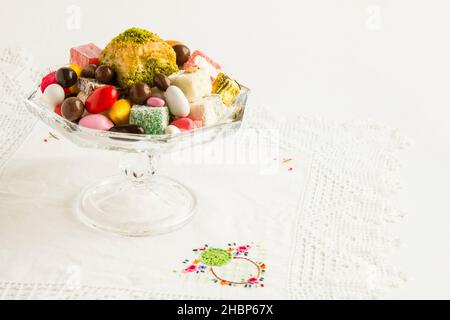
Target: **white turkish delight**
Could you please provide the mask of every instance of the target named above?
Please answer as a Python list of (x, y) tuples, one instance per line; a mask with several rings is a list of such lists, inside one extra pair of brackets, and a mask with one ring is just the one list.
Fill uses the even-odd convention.
[(190, 113), (188, 117), (195, 121), (201, 122), (203, 126), (209, 126), (217, 123), (222, 120), (227, 110), (226, 106), (223, 102), (220, 95), (212, 94), (198, 100), (190, 104)]
[(209, 74), (204, 70), (200, 69), (192, 72), (181, 71), (171, 75), (169, 77), (171, 84), (176, 86), (182, 90), (189, 102), (194, 102), (211, 93), (212, 89), (212, 85), (211, 80)]

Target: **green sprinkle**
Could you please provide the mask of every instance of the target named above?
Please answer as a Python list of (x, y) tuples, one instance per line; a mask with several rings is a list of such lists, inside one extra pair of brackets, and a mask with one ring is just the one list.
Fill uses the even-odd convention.
[(128, 29), (123, 32), (112, 40), (112, 42), (117, 44), (121, 43), (125, 43), (140, 44), (147, 42), (149, 40), (158, 39), (159, 41), (159, 37), (155, 34), (147, 30), (142, 29), (133, 27), (133, 28)]
[(131, 110), (130, 117), (130, 124), (138, 125), (144, 128), (146, 134), (164, 134), (165, 129), (168, 125), (169, 121), (169, 112), (167, 107), (150, 107), (146, 106), (134, 105)]

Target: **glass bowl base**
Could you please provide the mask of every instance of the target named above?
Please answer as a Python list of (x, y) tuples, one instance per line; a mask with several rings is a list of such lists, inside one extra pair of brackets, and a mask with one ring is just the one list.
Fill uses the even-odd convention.
[(171, 232), (184, 226), (192, 219), (196, 205), (196, 198), (189, 189), (178, 182), (167, 177), (156, 175), (146, 180), (130, 179), (123, 175), (119, 175), (90, 184), (80, 194), (75, 204), (75, 213), (79, 220), (90, 227), (102, 231), (124, 236), (149, 236)]

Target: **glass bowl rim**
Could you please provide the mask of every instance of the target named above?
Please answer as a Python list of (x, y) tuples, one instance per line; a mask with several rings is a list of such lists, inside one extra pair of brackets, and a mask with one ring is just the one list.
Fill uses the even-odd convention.
[[(140, 141), (151, 141), (155, 142), (160, 141), (167, 141), (173, 138), (182, 139), (189, 136), (222, 127), (242, 122), (245, 111), (245, 103), (243, 107), (239, 112), (239, 115), (234, 119), (229, 121), (221, 122), (208, 126), (196, 128), (188, 131), (183, 131), (175, 135), (165, 134), (135, 134), (100, 130), (83, 127), (60, 116), (55, 112), (49, 108), (50, 107), (37, 97), (40, 91), (41, 91), (39, 83), (24, 100), (24, 101), (32, 107), (40, 112), (44, 112), (45, 116), (55, 121), (64, 125), (72, 131), (83, 132), (90, 135), (104, 137), (115, 138), (119, 140), (132, 140), (133, 142)], [(251, 90), (247, 87), (240, 84), (241, 90), (235, 101), (238, 101), (238, 98), (244, 94), (247, 98)]]

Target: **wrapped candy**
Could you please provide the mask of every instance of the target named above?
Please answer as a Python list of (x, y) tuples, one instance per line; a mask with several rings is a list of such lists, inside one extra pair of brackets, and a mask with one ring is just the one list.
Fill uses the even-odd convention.
[(212, 93), (219, 94), (222, 98), (222, 100), (228, 107), (232, 105), (236, 97), (240, 91), (240, 85), (235, 81), (230, 78), (223, 73), (219, 73), (212, 86)]
[(146, 134), (164, 134), (165, 130), (169, 123), (169, 111), (167, 107), (151, 107), (139, 105), (133, 105), (130, 115), (130, 124), (141, 126), (145, 131)]

